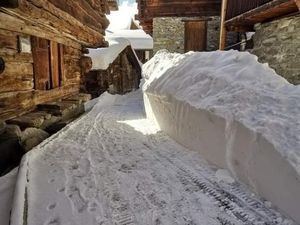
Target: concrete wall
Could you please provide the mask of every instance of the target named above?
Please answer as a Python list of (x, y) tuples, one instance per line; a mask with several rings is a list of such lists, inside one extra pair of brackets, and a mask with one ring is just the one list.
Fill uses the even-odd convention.
[(259, 57), (259, 61), (264, 63), (267, 62), (278, 74), (283, 76), (290, 82), (294, 84), (300, 84), (300, 17), (299, 15), (285, 18), (267, 23), (262, 24), (258, 24), (255, 26), (256, 32), (254, 36), (254, 48), (251, 52)]

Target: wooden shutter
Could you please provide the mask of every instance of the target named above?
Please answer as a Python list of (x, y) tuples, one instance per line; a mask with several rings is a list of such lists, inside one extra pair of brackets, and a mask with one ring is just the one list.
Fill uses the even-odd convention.
[(50, 76), (49, 55), (49, 42), (48, 40), (36, 37), (32, 37), (32, 48), (34, 72), (34, 81), (35, 89), (40, 90), (46, 90), (50, 89)]
[(59, 58), (58, 56), (59, 63), (58, 61), (59, 65), (59, 86), (62, 86), (64, 79), (64, 68), (65, 70), (64, 65), (64, 45), (60, 44), (58, 44), (59, 52)]
[(50, 56), (51, 74), (51, 89), (56, 88), (60, 86), (60, 79), (59, 62), (59, 50), (58, 43), (54, 42), (55, 41), (50, 41)]

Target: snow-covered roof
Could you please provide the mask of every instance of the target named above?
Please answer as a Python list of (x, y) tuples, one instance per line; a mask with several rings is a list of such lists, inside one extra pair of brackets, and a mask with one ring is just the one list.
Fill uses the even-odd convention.
[(105, 39), (109, 42), (109, 47), (105, 48), (89, 49), (89, 54), (86, 55), (92, 58), (92, 70), (106, 70), (109, 66), (118, 56), (127, 46), (130, 46), (130, 42), (126, 39), (125, 38), (120, 38), (110, 37)]
[(124, 4), (120, 6), (118, 11), (112, 11), (110, 15), (107, 15), (107, 17), (110, 22), (110, 24), (106, 31), (106, 36), (111, 37), (120, 37), (125, 38), (129, 40), (134, 50), (135, 49), (153, 49), (153, 38), (149, 35), (145, 33), (142, 29), (132, 30), (131, 31), (131, 26), (134, 21), (137, 25), (138, 23), (139, 22), (134, 20), (134, 15), (137, 14), (137, 8), (136, 4), (128, 4)]
[(137, 50), (141, 49), (145, 50), (149, 49), (153, 49), (153, 39), (150, 35), (146, 34), (143, 30), (139, 29), (135, 30), (117, 30), (112, 32), (108, 32), (105, 34), (109, 37), (122, 37), (128, 39), (131, 44), (132, 48)]

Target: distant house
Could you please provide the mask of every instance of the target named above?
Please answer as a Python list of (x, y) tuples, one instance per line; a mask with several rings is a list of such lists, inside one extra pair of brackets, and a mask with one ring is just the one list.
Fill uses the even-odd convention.
[(145, 62), (149, 58), (152, 53), (153, 45), (153, 41), (152, 37), (139, 28), (138, 22), (133, 19), (135, 8), (128, 6), (120, 6), (118, 11), (111, 11), (111, 14), (107, 16), (110, 22), (110, 24), (106, 31), (106, 39), (109, 45), (107, 48), (89, 49), (89, 53), (87, 56), (92, 58), (92, 66), (91, 70), (82, 78), (81, 90), (92, 95), (92, 97), (97, 97), (106, 91), (113, 94), (123, 94), (138, 88), (141, 77), (141, 63)]
[(107, 91), (112, 94), (123, 94), (139, 88), (139, 85), (141, 77), (141, 65), (132, 47), (130, 42), (124, 38), (120, 38), (108, 37), (107, 39), (110, 47), (94, 49), (89, 49), (89, 53), (88, 56), (91, 57), (93, 66), (92, 65), (91, 71), (86, 74), (82, 78), (82, 85), (81, 87), (82, 91), (91, 94), (93, 98), (95, 98)]
[[(154, 52), (156, 52), (160, 49), (164, 48), (172, 52), (176, 52), (183, 53), (191, 50), (198, 51), (209, 51), (218, 49), (220, 26), (221, 4), (221, 0), (207, 1), (209, 0), (199, 0), (189, 1), (185, 0), (181, 1), (177, 1), (159, 0), (155, 1), (147, 0), (138, 0), (138, 14), (136, 17), (139, 21), (145, 32), (151, 35), (154, 40)], [(228, 43), (231, 44), (236, 43), (237, 39), (236, 36), (229, 36)]]

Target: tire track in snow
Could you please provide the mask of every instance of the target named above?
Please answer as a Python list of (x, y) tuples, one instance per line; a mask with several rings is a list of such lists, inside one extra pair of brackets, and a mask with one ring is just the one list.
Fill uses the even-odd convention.
[[(72, 213), (74, 217), (72, 225), (83, 225), (81, 218), (87, 217), (90, 222), (86, 225), (142, 225), (194, 225), (198, 224), (217, 225), (223, 224), (228, 225), (271, 225), (282, 224), (280, 214), (268, 208), (241, 185), (237, 183), (231, 184), (217, 182), (214, 168), (210, 166), (196, 153), (190, 151), (179, 145), (161, 132), (156, 131), (150, 121), (146, 120), (140, 93), (135, 93), (122, 97), (117, 97), (111, 105), (95, 107), (89, 114), (85, 115), (85, 119), (81, 119), (56, 140), (45, 145), (46, 150), (43, 156), (49, 164), (57, 164), (59, 168), (63, 168), (66, 179), (63, 184), (55, 188), (55, 192), (64, 194), (73, 207)], [(59, 211), (60, 202), (56, 202), (54, 208), (48, 203), (46, 208), (52, 219), (45, 221), (51, 224), (63, 224), (67, 220)], [(142, 131), (123, 122), (136, 120)], [(59, 170), (50, 170), (51, 175), (59, 176)], [(48, 185), (54, 185), (58, 180)], [(42, 195), (37, 198), (42, 199)]]

